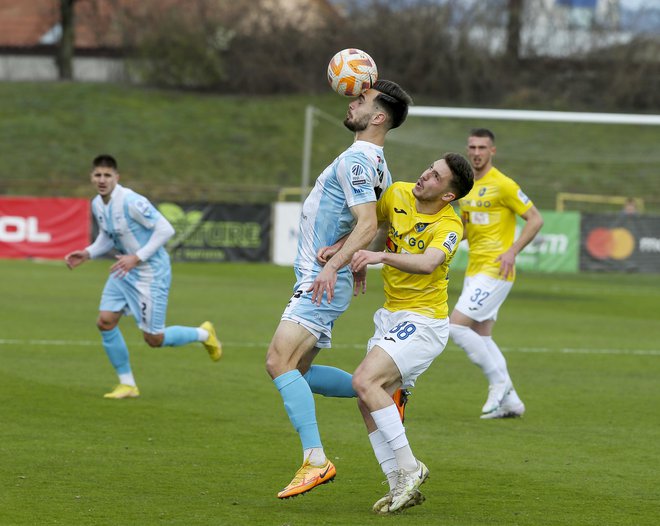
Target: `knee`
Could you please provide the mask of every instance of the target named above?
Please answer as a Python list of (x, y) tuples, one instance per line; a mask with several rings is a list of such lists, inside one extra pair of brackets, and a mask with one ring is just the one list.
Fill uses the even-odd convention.
[(359, 399), (363, 399), (365, 394), (369, 390), (370, 384), (367, 379), (360, 369), (357, 369), (353, 375), (352, 380), (352, 387), (356, 392)]
[(143, 337), (145, 342), (152, 348), (157, 347), (161, 347), (163, 342), (164, 336), (163, 334), (155, 334), (143, 333)]
[(96, 323), (97, 327), (100, 331), (109, 331), (113, 329), (117, 326), (117, 321), (113, 319), (102, 316), (99, 316)]
[(265, 367), (266, 367), (266, 370), (272, 379), (274, 379), (281, 374), (282, 362), (281, 358), (275, 347), (272, 344), (267, 351)]

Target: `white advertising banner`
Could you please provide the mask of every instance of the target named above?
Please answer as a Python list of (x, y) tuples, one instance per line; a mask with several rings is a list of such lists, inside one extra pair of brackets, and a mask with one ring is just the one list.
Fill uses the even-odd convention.
[(274, 204), (273, 221), (273, 240), (272, 261), (276, 264), (289, 266), (293, 265), (296, 255), (299, 233), (299, 226), (302, 203), (296, 202), (278, 202)]

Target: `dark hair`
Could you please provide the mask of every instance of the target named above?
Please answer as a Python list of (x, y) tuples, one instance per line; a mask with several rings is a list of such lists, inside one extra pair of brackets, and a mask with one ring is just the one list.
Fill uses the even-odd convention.
[(469, 137), (479, 137), (483, 138), (485, 137), (490, 138), (490, 139), (494, 144), (495, 142), (495, 137), (494, 133), (490, 130), (485, 128), (475, 128), (470, 131)]
[(452, 183), (451, 185), (455, 191), (456, 197), (455, 199), (460, 199), (469, 193), (473, 186), (474, 182), (474, 172), (468, 160), (458, 153), (446, 153), (442, 157), (447, 164), (452, 174)]
[(380, 92), (374, 100), (378, 104), (384, 109), (389, 116), (391, 126), (390, 129), (399, 127), (406, 119), (408, 112), (408, 107), (414, 103), (409, 94), (393, 81), (380, 79), (373, 84), (372, 88)]
[(93, 159), (92, 165), (94, 168), (99, 167), (107, 167), (112, 169), (117, 170), (118, 166), (117, 162), (113, 156), (106, 154), (102, 154)]

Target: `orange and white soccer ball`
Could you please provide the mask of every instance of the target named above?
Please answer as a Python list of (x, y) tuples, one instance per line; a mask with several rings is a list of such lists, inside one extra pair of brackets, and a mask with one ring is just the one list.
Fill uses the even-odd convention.
[(341, 95), (349, 97), (356, 97), (373, 86), (378, 77), (378, 71), (375, 61), (365, 52), (361, 50), (353, 48), (348, 48), (336, 53), (329, 63), (327, 71), (328, 81), (333, 90)]

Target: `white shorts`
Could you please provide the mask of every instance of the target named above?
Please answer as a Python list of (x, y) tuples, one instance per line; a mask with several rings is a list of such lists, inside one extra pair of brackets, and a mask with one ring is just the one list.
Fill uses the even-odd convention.
[(374, 314), (375, 334), (368, 342), (368, 352), (375, 346), (382, 348), (394, 361), (401, 375), (403, 388), (413, 387), (418, 376), (428, 369), (435, 358), (441, 354), (447, 344), (449, 333), (449, 323), (447, 318), (435, 319), (408, 311), (398, 311), (394, 312), (381, 308)]
[(478, 274), (473, 276), (465, 277), (461, 294), (455, 306), (456, 310), (478, 322), (497, 319), (497, 314), (500, 307), (504, 302), (510, 291), (514, 282), (493, 278), (482, 274)]

